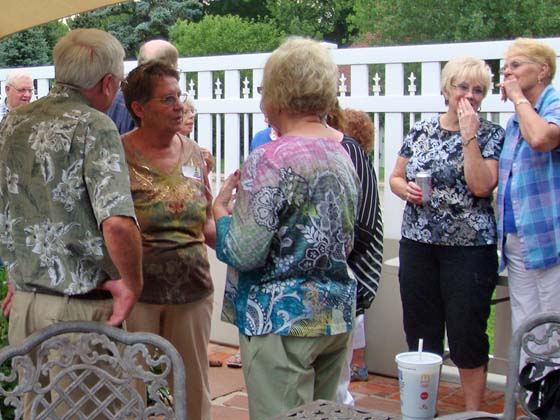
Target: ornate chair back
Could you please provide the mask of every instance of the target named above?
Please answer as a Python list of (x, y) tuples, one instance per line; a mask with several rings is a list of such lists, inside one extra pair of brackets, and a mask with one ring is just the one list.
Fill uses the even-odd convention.
[[(6, 347), (0, 351), (0, 365), (9, 360), (11, 370), (9, 374), (0, 373), (0, 400), (14, 409), (15, 418), (52, 419), (146, 419), (153, 415), (160, 419), (186, 419), (185, 371), (182, 359), (175, 348), (165, 338), (149, 333), (131, 333), (96, 322), (63, 322), (54, 324), (31, 335), (20, 345)], [(171, 387), (173, 391), (170, 399), (168, 391)]]

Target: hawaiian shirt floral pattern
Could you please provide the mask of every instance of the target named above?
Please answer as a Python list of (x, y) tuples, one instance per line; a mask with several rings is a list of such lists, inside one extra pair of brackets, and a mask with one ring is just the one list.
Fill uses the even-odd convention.
[[(403, 157), (409, 159), (406, 169), (406, 181), (414, 181), (418, 172), (431, 172), (432, 192), (431, 198), (426, 205), (416, 205), (409, 203), (405, 207), (402, 226), (402, 236), (408, 239), (424, 243), (454, 246), (482, 246), (496, 243), (496, 227), (492, 202), (492, 197), (484, 198), (475, 197), (468, 189), (464, 172), (464, 158), (460, 132), (453, 132), (443, 129), (439, 123), (439, 117), (435, 116), (430, 119), (417, 122), (406, 137), (399, 153)], [(477, 139), (483, 158), (498, 160), (504, 140), (505, 130), (497, 124), (481, 119)]]
[(355, 304), (356, 280), (349, 274), (347, 258), (352, 248), (354, 224), (360, 197), (359, 180), (348, 155), (338, 142), (328, 139), (284, 137), (259, 148), (250, 155), (243, 168), (234, 211), (232, 217), (222, 217), (217, 222), (217, 256), (237, 270), (228, 270), (222, 319), (237, 325), (241, 333), (250, 336), (270, 333), (295, 336), (318, 336), (339, 334), (351, 331)]
[(0, 251), (16, 289), (31, 291), (37, 286), (69, 295), (86, 293), (108, 278), (117, 278), (118, 274), (107, 253), (100, 228), (102, 221), (116, 215), (135, 218), (127, 169), (120, 139), (112, 121), (105, 115), (89, 106), (85, 99), (77, 91), (56, 84), (48, 96), (20, 109), (12, 110), (3, 122), (0, 131)]

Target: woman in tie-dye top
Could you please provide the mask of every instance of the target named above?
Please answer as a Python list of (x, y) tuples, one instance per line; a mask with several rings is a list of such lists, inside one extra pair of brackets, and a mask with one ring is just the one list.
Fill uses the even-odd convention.
[(138, 303), (134, 307), (127, 321), (128, 330), (136, 332), (151, 332), (167, 338), (178, 350), (184, 361), (186, 373), (187, 410), (191, 419), (211, 420), (211, 397), (209, 388), (207, 347), (209, 341), (213, 303), (213, 287), (207, 255), (206, 244), (212, 245), (215, 237), (215, 226), (210, 211), (211, 199), (203, 156), (197, 143), (178, 134), (183, 122), (183, 104), (180, 100), (181, 93), (178, 83), (179, 76), (176, 70), (160, 62), (148, 62), (130, 72), (123, 87), (126, 104), (138, 124), (138, 128), (124, 135), (123, 140), (129, 171), (135, 210), (142, 234), (144, 287)]
[[(237, 172), (228, 178), (214, 205), (217, 233), (216, 250), (219, 258), (236, 269), (238, 274), (227, 279), (222, 318), (239, 327), (242, 361), (248, 393), (251, 419), (269, 419), (292, 408), (316, 399), (333, 399), (344, 362), (354, 315), (356, 282), (349, 274), (347, 258), (352, 248), (354, 225), (359, 199), (359, 180), (348, 155), (324, 123), (324, 115), (335, 106), (337, 69), (327, 50), (315, 41), (292, 37), (272, 54), (265, 65), (261, 106), (271, 125), (280, 135), (278, 139), (259, 148), (250, 155), (241, 173)], [(237, 191), (233, 215), (229, 211), (234, 187)]]

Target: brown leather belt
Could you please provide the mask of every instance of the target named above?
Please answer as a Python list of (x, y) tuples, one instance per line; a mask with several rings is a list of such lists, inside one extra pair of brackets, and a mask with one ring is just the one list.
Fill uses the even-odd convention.
[(110, 292), (105, 290), (95, 289), (92, 290), (83, 294), (69, 295), (53, 290), (41, 287), (33, 287), (33, 292), (52, 296), (56, 296), (63, 297), (68, 296), (69, 298), (85, 300), (101, 300), (112, 299), (112, 296)]

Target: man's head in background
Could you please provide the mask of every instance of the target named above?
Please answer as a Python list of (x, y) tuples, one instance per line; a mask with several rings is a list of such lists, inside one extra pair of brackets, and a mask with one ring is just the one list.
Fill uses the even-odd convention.
[(154, 60), (160, 61), (167, 65), (177, 69), (178, 65), (178, 50), (170, 42), (163, 40), (152, 40), (143, 44), (140, 49), (138, 55), (138, 65), (142, 65), (149, 61)]
[(21, 105), (29, 103), (34, 93), (33, 80), (30, 74), (22, 70), (12, 70), (7, 76), (5, 89), (6, 97), (6, 104), (9, 110), (13, 109)]

